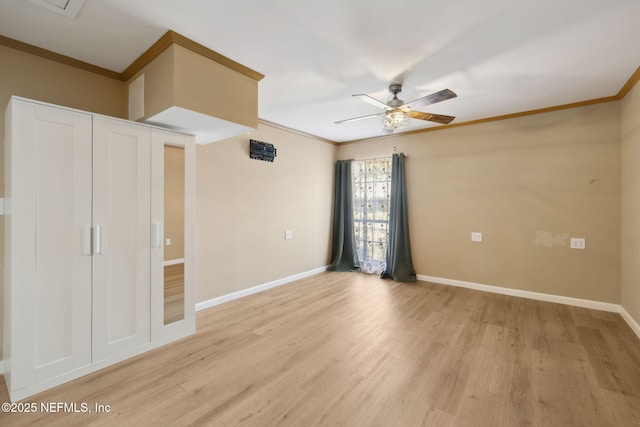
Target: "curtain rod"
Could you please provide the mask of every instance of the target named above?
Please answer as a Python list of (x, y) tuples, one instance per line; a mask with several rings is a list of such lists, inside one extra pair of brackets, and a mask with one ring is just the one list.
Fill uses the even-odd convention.
[[(357, 161), (368, 160), (379, 160), (389, 158), (387, 157), (373, 157), (371, 158), (363, 158), (353, 159)], [(398, 154), (397, 151), (396, 146), (394, 146), (393, 149), (393, 154)], [(405, 153), (405, 158), (409, 157), (406, 154)], [(404, 154), (403, 152), (402, 154)]]
[(389, 157), (377, 157), (359, 158), (355, 158), (352, 160), (356, 161), (360, 161), (379, 160), (384, 160), (391, 159), (391, 156), (387, 156)]
[[(356, 161), (360, 161), (375, 160), (391, 159), (392, 156), (387, 156), (389, 157), (377, 157), (359, 158), (355, 158), (352, 160)], [(410, 156), (405, 155), (405, 158), (407, 158)], [(394, 154), (396, 154), (395, 152)]]
[[(344, 159), (341, 160), (345, 160), (362, 161), (371, 160), (378, 160), (387, 159), (393, 156), (389, 156), (387, 157), (370, 157), (360, 158)], [(394, 150), (393, 154), (398, 154), (396, 150), (396, 148), (394, 145)], [(401, 154), (404, 154), (405, 158), (408, 158), (409, 156), (403, 153)]]

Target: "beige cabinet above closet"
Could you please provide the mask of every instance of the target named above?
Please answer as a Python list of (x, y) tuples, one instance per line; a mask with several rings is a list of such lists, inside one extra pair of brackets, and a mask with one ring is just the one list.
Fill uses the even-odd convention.
[[(195, 332), (193, 227), (194, 223), (195, 154), (193, 137), (149, 126), (14, 97), (7, 108), (5, 130), (5, 298), (4, 349), (6, 382), (12, 400), (20, 399)], [(172, 276), (171, 298), (167, 297), (164, 260), (165, 203), (176, 204), (182, 208), (180, 230), (184, 244), (179, 276)], [(165, 150), (182, 150), (180, 201), (165, 199)], [(167, 300), (171, 300), (172, 322), (164, 321)]]

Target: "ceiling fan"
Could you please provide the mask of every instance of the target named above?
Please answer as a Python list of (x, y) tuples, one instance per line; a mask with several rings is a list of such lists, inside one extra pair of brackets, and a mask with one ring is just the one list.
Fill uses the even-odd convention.
[(389, 102), (385, 103), (369, 96), (365, 94), (352, 95), (372, 105), (385, 109), (383, 113), (375, 114), (352, 118), (335, 122), (337, 124), (346, 123), (380, 116), (384, 134), (392, 133), (396, 129), (404, 126), (408, 124), (410, 118), (418, 119), (443, 124), (448, 124), (456, 117), (445, 115), (441, 115), (415, 111), (415, 109), (427, 105), (433, 104), (457, 97), (453, 91), (446, 89), (434, 93), (417, 99), (408, 103), (398, 99), (397, 95), (402, 91), (402, 84), (398, 83), (393, 83), (389, 86), (389, 90), (393, 97)]

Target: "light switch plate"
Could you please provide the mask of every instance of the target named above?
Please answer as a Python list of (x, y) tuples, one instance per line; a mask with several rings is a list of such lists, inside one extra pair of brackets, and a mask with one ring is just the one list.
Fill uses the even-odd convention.
[(570, 238), (570, 248), (575, 249), (579, 249), (583, 250), (586, 249), (586, 242), (584, 238)]
[(480, 232), (472, 232), (471, 235), (471, 241), (476, 242), (481, 242), (482, 240), (482, 233)]
[(290, 231), (285, 231), (285, 240), (291, 240), (292, 238), (292, 232)]

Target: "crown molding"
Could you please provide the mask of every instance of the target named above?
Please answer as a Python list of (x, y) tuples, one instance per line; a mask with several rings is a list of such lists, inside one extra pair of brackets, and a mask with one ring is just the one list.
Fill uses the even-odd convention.
[(527, 116), (561, 110), (581, 107), (598, 104), (622, 100), (640, 79), (640, 65), (622, 87), (616, 95), (584, 101), (537, 109), (486, 118), (457, 123), (438, 126), (395, 134), (385, 135), (342, 142), (338, 145), (345, 145), (373, 140), (402, 136), (406, 136), (448, 129), (456, 127), (485, 123)]
[(445, 125), (438, 126), (395, 134), (385, 135), (342, 142), (340, 145), (347, 145), (349, 144), (394, 137), (406, 136), (436, 131), (449, 129), (457, 127), (479, 124), (516, 118), (532, 115), (562, 110), (581, 107), (603, 103), (617, 101), (621, 99), (617, 95), (607, 97), (584, 101), (556, 106), (497, 116)]
[(148, 49), (121, 73), (104, 68), (63, 55), (0, 35), (0, 44), (12, 48), (57, 62), (117, 80), (127, 81), (170, 46), (175, 44), (183, 47), (257, 81), (263, 79), (264, 75), (253, 70), (181, 35), (173, 31), (169, 30)]
[(616, 98), (620, 100), (624, 98), (640, 79), (640, 65), (627, 81), (620, 90), (616, 96)]
[(121, 80), (127, 81), (152, 61), (166, 49), (173, 44), (183, 47), (235, 71), (260, 82), (265, 76), (233, 60), (210, 49), (187, 38), (169, 29), (163, 36), (121, 73)]
[(83, 70), (117, 80), (121, 80), (121, 73), (117, 72), (88, 63), (60, 54), (41, 48), (13, 39), (0, 35), (0, 45), (1, 45), (28, 53), (37, 56)]
[[(258, 81), (262, 80), (263, 75), (169, 29), (163, 36), (121, 73), (110, 70), (16, 40), (0, 35), (0, 44), (57, 62), (117, 80), (126, 81), (147, 65), (167, 48), (173, 44), (179, 45)], [(459, 127), (527, 116), (531, 115), (616, 101), (623, 99), (640, 79), (640, 65), (622, 87), (616, 95), (590, 100), (486, 118), (416, 130), (397, 134), (385, 135), (341, 142), (340, 143), (261, 119), (258, 122), (305, 136), (314, 138), (333, 145), (345, 145), (367, 141), (411, 135)]]
[(150, 63), (170, 46), (173, 42), (171, 34), (173, 32), (168, 31), (161, 37), (150, 47), (128, 66), (120, 75), (119, 79), (126, 82)]

